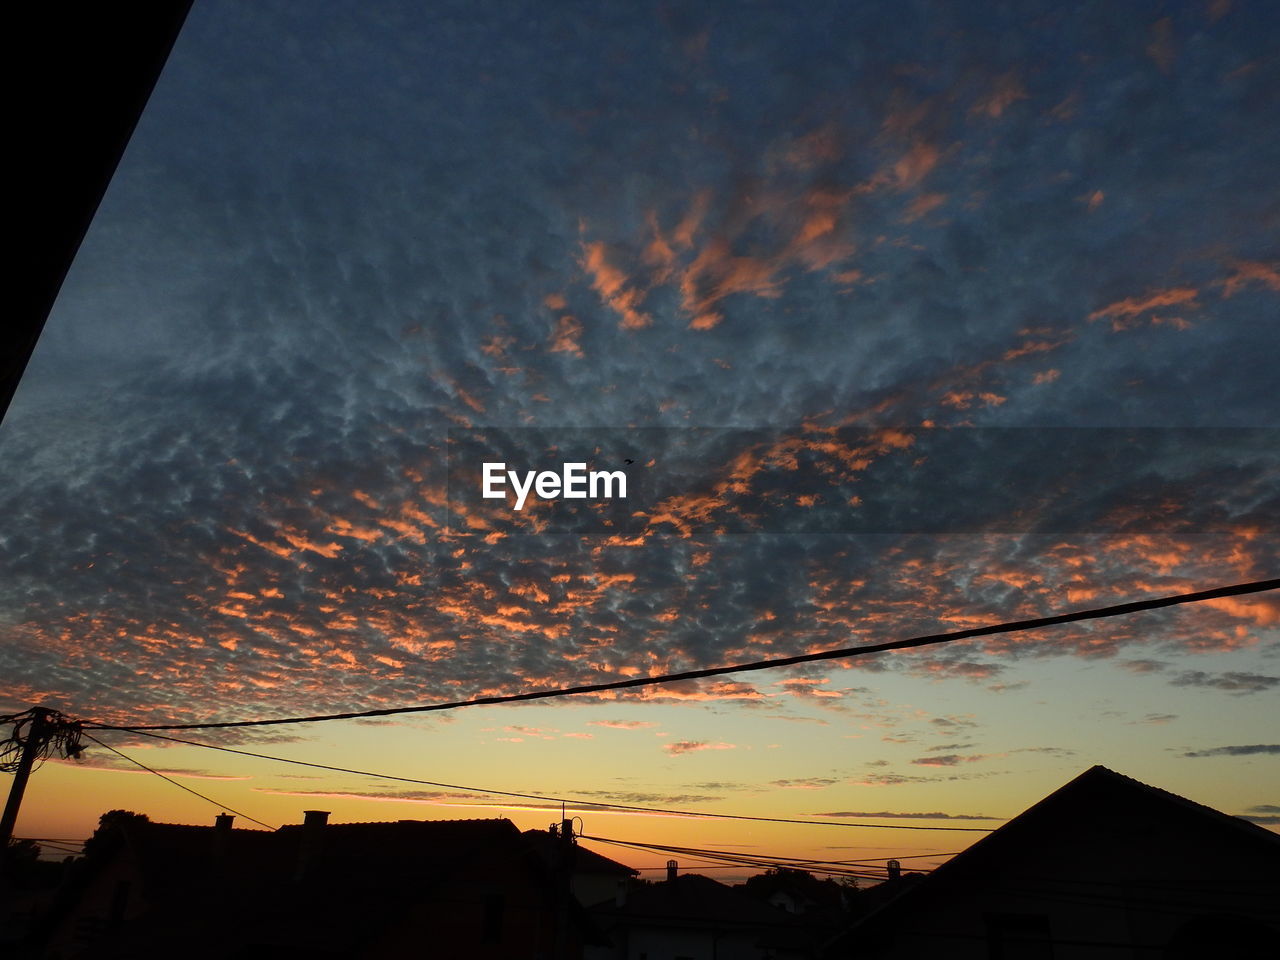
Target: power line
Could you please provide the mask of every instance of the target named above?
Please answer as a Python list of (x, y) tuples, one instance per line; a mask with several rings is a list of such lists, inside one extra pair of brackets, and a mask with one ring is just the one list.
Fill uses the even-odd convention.
[(834, 862), (845, 862), (857, 865), (870, 865), (894, 860), (940, 858), (949, 858), (959, 855), (960, 851), (954, 852), (928, 853), (909, 855), (897, 855), (890, 857), (863, 858), (847, 861), (831, 861)]
[(1280, 579), (1264, 580), (1056, 615), (874, 644), (669, 674), (515, 694), (475, 698), (469, 700), (322, 715), (268, 719), (182, 724), (123, 726), (85, 720), (84, 725), (93, 729), (135, 731), (214, 729), (322, 722), (449, 710), (465, 707), (537, 700), (657, 685), (829, 660), (854, 658), (892, 650), (915, 648), (998, 634), (1027, 631), (1053, 625), (1105, 618), (1184, 604), (1262, 592), (1280, 588)]
[(54, 843), (45, 842), (39, 844), (41, 851), (51, 850), (69, 855), (75, 857), (84, 855), (82, 850)]
[(182, 784), (160, 772), (127, 755), (87, 733), (83, 733), (84, 737), (146, 771), (213, 805), (230, 812), (270, 830), (277, 828), (234, 809)]
[(862, 866), (851, 861), (834, 860), (817, 858), (802, 858), (757, 854), (739, 851), (727, 851), (634, 841), (619, 841), (606, 838), (593, 837), (582, 835), (582, 839), (611, 843), (619, 843), (640, 848), (675, 853), (687, 853), (693, 855), (710, 855), (740, 857), (766, 861), (771, 864), (780, 865), (784, 862), (799, 864), (820, 864), (844, 867), (851, 866)]
[(132, 732), (153, 738), (260, 759), (354, 775), (476, 793), (559, 804), (571, 804), (577, 807), (614, 809), (631, 812), (676, 816), (829, 826), (930, 831), (979, 832), (990, 833), (990, 828), (861, 823), (754, 816), (670, 809), (575, 798), (539, 795), (419, 779), (269, 755), (138, 730)]
[[(712, 854), (689, 854), (681, 854), (687, 864), (691, 862), (699, 866), (708, 864), (714, 869), (756, 870), (761, 871), (780, 866), (769, 859), (757, 860)], [(834, 868), (816, 864), (804, 866), (805, 871), (812, 874), (820, 874), (835, 877), (854, 877), (861, 879), (882, 881), (888, 878), (884, 875), (859, 873), (845, 868)], [(630, 849), (634, 849), (629, 844), (611, 841), (599, 841)], [(663, 869), (658, 867), (638, 869)]]
[(819, 873), (834, 876), (850, 876), (862, 879), (887, 880), (887, 874), (876, 874), (859, 872), (843, 862), (815, 860), (700, 849), (607, 839), (583, 835), (581, 839), (620, 846), (647, 852), (660, 852), (676, 854), (698, 860), (708, 860), (738, 866), (763, 868), (787, 866), (792, 869), (803, 869), (811, 873)]

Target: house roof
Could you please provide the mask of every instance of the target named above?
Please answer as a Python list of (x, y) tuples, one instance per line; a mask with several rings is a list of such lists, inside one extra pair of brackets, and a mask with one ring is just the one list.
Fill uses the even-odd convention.
[(1024, 852), (1029, 842), (1066, 822), (1121, 823), (1127, 832), (1138, 833), (1160, 812), (1223, 843), (1229, 841), (1275, 856), (1280, 867), (1280, 836), (1252, 823), (1131, 778), (1096, 764), (913, 884), (900, 884), (900, 889), (855, 924), (845, 935), (881, 927), (908, 906), (964, 883), (1011, 854)]
[[(191, 940), (191, 957), (219, 956), (229, 928), (240, 941), (291, 945), (281, 957), (355, 956), (355, 948), (384, 933), (388, 921), (435, 897), (465, 868), (471, 877), (522, 875), (550, 903), (555, 888), (546, 881), (546, 867), (509, 820), (409, 821), (285, 826), (273, 832), (146, 822), (122, 823), (111, 844), (115, 851), (128, 853), (138, 869), (149, 909), (147, 922), (127, 926), (103, 956), (160, 956), (174, 942)], [(585, 912), (571, 908), (572, 924), (588, 939), (597, 935)], [(104, 870), (117, 854), (102, 846), (89, 869)]]
[[(618, 862), (580, 845), (576, 845), (574, 852), (573, 873), (578, 874), (598, 874), (623, 877), (639, 876), (639, 870)], [(527, 830), (522, 835), (540, 857), (549, 865), (555, 865), (559, 840), (549, 832), (538, 830)]]
[[(314, 880), (340, 875), (348, 888), (368, 883), (383, 887), (389, 876), (420, 882), (438, 882), (460, 865), (497, 848), (505, 848), (509, 856), (518, 857), (524, 850), (517, 827), (504, 818), (454, 821), (409, 821), (327, 824), (318, 829), (319, 844), (307, 870)], [(126, 825), (125, 839), (135, 854), (145, 882), (158, 896), (209, 877), (212, 871), (254, 877), (253, 882), (275, 883), (295, 877), (308, 828), (291, 824), (272, 832), (233, 829), (220, 832), (214, 827), (147, 822)]]
[(647, 920), (678, 925), (707, 924), (746, 926), (789, 925), (793, 922), (790, 915), (711, 878), (697, 874), (683, 874), (671, 880), (634, 887), (628, 893), (624, 905), (605, 904), (592, 909), (597, 916), (630, 921)]

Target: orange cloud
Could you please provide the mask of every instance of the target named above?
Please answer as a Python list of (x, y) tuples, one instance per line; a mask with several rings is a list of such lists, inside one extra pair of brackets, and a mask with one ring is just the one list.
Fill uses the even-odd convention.
[(999, 406), (1004, 404), (1008, 398), (988, 391), (977, 392), (953, 390), (947, 392), (940, 398), (940, 402), (956, 409), (968, 409), (974, 405), (991, 406)]
[(932, 144), (922, 141), (916, 141), (895, 163), (892, 168), (892, 178), (897, 189), (906, 190), (917, 186), (936, 166), (940, 158), (940, 151)]
[(566, 314), (558, 318), (557, 325), (552, 335), (551, 341), (550, 352), (565, 352), (579, 358), (584, 356), (578, 340), (584, 330), (581, 324), (575, 317)]
[[(1087, 321), (1091, 323), (1101, 319), (1112, 319), (1112, 330), (1119, 331), (1133, 325), (1134, 320), (1144, 314), (1160, 308), (1184, 305), (1192, 309), (1198, 308), (1198, 290), (1191, 287), (1178, 287), (1153, 292), (1143, 296), (1127, 298), (1113, 303), (1094, 311), (1088, 315)], [(1160, 322), (1159, 318), (1153, 318), (1153, 322)]]
[(475, 412), (482, 413), (486, 410), (483, 404), (459, 386), (455, 386), (455, 391), (459, 399)]
[(807, 170), (839, 160), (844, 153), (836, 128), (832, 123), (827, 125), (799, 138), (787, 147), (783, 154), (783, 162), (794, 169)]
[(931, 212), (945, 203), (948, 198), (946, 194), (938, 193), (926, 193), (918, 196), (910, 203), (904, 216), (905, 222), (913, 222)]
[(603, 301), (622, 318), (621, 326), (625, 329), (639, 329), (648, 326), (652, 320), (638, 309), (643, 296), (640, 290), (631, 285), (630, 278), (622, 271), (608, 262), (604, 243), (584, 243), (584, 258), (581, 264), (591, 277), (591, 284)]
[(1243, 598), (1227, 597), (1203, 601), (1204, 605), (1223, 611), (1239, 619), (1251, 620), (1258, 626), (1265, 627), (1280, 623), (1280, 599), (1273, 597), (1259, 597)]
[(998, 119), (1013, 103), (1027, 98), (1027, 94), (1015, 73), (1011, 71), (998, 79), (991, 91), (971, 106), (970, 113), (984, 115), (992, 119)]
[(1280, 264), (1269, 264), (1253, 261), (1238, 261), (1232, 265), (1234, 273), (1223, 282), (1223, 298), (1231, 298), (1246, 285), (1257, 282), (1273, 292), (1280, 292)]
[(690, 329), (709, 330), (721, 321), (722, 315), (713, 308), (719, 301), (733, 293), (750, 293), (760, 297), (775, 298), (780, 296), (779, 283), (775, 276), (776, 266), (767, 261), (748, 256), (733, 256), (727, 239), (717, 238), (706, 244), (686, 270), (680, 282), (683, 309), (691, 316)]
[(692, 246), (694, 237), (699, 230), (708, 210), (710, 202), (710, 192), (705, 190), (696, 195), (689, 209), (673, 232), (672, 239), (674, 244), (681, 249), (688, 249)]

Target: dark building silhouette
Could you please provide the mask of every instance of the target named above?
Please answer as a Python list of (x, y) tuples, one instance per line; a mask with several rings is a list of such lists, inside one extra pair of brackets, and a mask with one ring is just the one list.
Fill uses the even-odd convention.
[(578, 904), (559, 901), (561, 886), (520, 831), (508, 819), (327, 824), (327, 814), (311, 811), (303, 824), (266, 831), (232, 829), (230, 816), (219, 817), (215, 827), (138, 822), (121, 823), (87, 861), (59, 911), (40, 955), (51, 960), (150, 958), (312, 960), (409, 957), (526, 958), (579, 957), (594, 928)]
[[(620, 888), (639, 875), (639, 871), (586, 848), (574, 845), (571, 850), (569, 867), (571, 891), (578, 903), (585, 907), (615, 899)], [(557, 833), (552, 831), (528, 830), (522, 835), (542, 859), (548, 870), (554, 871), (562, 867), (563, 846)]]
[(909, 883), (907, 876), (879, 891), (880, 904), (825, 947), (824, 956), (836, 958), (954, 958), (958, 960), (1175, 960), (1280, 956), (1280, 836), (1251, 824), (1096, 765), (924, 878)]
[(598, 904), (590, 911), (609, 943), (588, 945), (584, 956), (589, 960), (784, 960), (811, 956), (806, 941), (807, 928), (790, 915), (750, 896), (742, 891), (696, 873), (670, 876), (663, 882), (629, 886), (611, 903)]
[[(441, 957), (607, 960), (873, 960), (947, 957), (957, 960), (1171, 960), (1280, 957), (1280, 838), (1266, 829), (1095, 766), (928, 875), (903, 874), (851, 897), (827, 884), (779, 871), (757, 879), (752, 892), (671, 868), (665, 882), (636, 883), (632, 869), (542, 831), (519, 832), (507, 819), (329, 824), (325, 813), (309, 811), (304, 822), (274, 831), (236, 830), (226, 814), (212, 828), (154, 823), (116, 810), (86, 847), (87, 857), (72, 870), (38, 948), (22, 955), (52, 960), (122, 960), (180, 956), (200, 960)], [(570, 891), (585, 899), (613, 894), (585, 911)]]

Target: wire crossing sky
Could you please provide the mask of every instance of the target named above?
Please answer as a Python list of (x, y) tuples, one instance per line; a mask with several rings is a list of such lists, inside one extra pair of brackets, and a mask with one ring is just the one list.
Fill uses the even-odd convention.
[[(847, 2), (629, 2), (262, 3), (194, 6), (60, 294), (0, 433), (0, 714), (40, 705), (109, 727), (197, 729), (283, 718), (350, 717), (346, 725), (224, 727), (209, 737), (254, 751), (280, 741), (300, 761), (680, 810), (727, 810), (764, 818), (873, 820), (862, 813), (1010, 816), (1095, 762), (1264, 824), (1280, 816), (1279, 745), (1259, 703), (1280, 686), (1280, 602), (1271, 590), (1016, 631), (981, 630), (1280, 577), (1276, 198), (1279, 11), (1267, 3), (1185, 0), (1086, 5)], [(278, 823), (321, 801), (349, 820), (415, 813), (433, 788), (329, 770), (219, 770), (208, 750), (157, 741), (140, 761), (170, 778), (219, 778), (216, 795)], [(101, 753), (77, 769), (50, 763), (34, 781), (23, 836), (86, 836), (103, 809), (143, 809), (158, 819), (204, 817), (203, 803)], [(580, 464), (583, 476), (626, 474), (627, 497), (563, 497)], [(485, 498), (486, 463), (510, 480), (554, 474), (559, 484)], [(900, 638), (942, 639), (884, 656), (843, 655)], [(713, 850), (738, 838), (683, 834), (662, 841)], [(781, 823), (762, 850), (791, 844)]]

